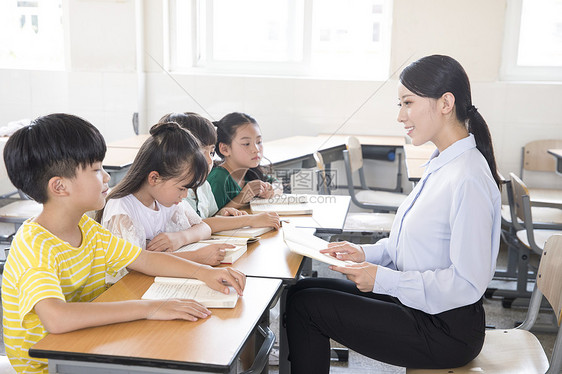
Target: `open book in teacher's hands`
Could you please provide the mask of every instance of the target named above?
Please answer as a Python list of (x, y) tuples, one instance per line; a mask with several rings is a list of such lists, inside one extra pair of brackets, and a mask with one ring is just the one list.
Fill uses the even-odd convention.
[(210, 239), (201, 240), (197, 242), (189, 244), (178, 249), (177, 252), (196, 250), (205, 246), (213, 244), (229, 244), (234, 246), (234, 248), (226, 248), (225, 258), (220, 262), (223, 264), (232, 264), (244, 254), (247, 250), (247, 244), (256, 241), (256, 238), (240, 237), (218, 236), (213, 235)]
[(300, 228), (290, 225), (285, 225), (282, 227), (284, 240), (286, 244), (292, 252), (332, 265), (341, 266), (346, 266), (354, 262), (341, 260), (327, 254), (321, 253), (320, 250), (328, 248), (328, 242), (313, 235), (313, 230), (311, 230)]
[(225, 294), (219, 291), (214, 290), (201, 281), (196, 279), (165, 277), (155, 277), (154, 283), (149, 288), (143, 295), (141, 299), (150, 300), (181, 299), (186, 300), (191, 299), (196, 301), (208, 308), (234, 308), (238, 299), (238, 295), (235, 289), (229, 286), (229, 294)]

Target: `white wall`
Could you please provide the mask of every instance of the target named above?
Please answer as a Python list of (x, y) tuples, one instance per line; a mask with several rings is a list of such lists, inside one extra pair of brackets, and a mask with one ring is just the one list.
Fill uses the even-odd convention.
[[(122, 0), (68, 0), (70, 53), (70, 70), (63, 72), (0, 70), (0, 125), (19, 118), (31, 118), (51, 112), (64, 111), (82, 116), (95, 124), (109, 141), (132, 135), (131, 116), (137, 109), (138, 78), (136, 70), (135, 25), (135, 6), (143, 3), (146, 52), (157, 60), (158, 64), (145, 54), (147, 103), (145, 130), (165, 113), (172, 111), (196, 111), (216, 119), (231, 111), (245, 111), (259, 120), (266, 141), (289, 135), (313, 135), (323, 132), (405, 135), (396, 118), (396, 76), (385, 82), (304, 79), (300, 78), (248, 77), (173, 74), (179, 85), (160, 69), (159, 65), (164, 63), (164, 1)], [(506, 0), (466, 0), (453, 2), (445, 0), (395, 0), (392, 45), (391, 70), (396, 72), (406, 62), (428, 54), (439, 53), (452, 55), (462, 63), (471, 78), (473, 86), (473, 101), (488, 122), (494, 139), (497, 159), (502, 173), (519, 172), (520, 147), (528, 141), (543, 138), (562, 137), (562, 106), (555, 104), (562, 96), (562, 83), (531, 83), (499, 82), (498, 77), (501, 57)], [(541, 175), (527, 180), (531, 186), (546, 185), (562, 188), (562, 177), (554, 175), (549, 177)], [(393, 180), (394, 165), (374, 163), (384, 179)], [(365, 104), (366, 99), (380, 87), (379, 92)], [(364, 103), (363, 107), (351, 118), (352, 114)], [(189, 92), (197, 102), (191, 99), (185, 91)]]

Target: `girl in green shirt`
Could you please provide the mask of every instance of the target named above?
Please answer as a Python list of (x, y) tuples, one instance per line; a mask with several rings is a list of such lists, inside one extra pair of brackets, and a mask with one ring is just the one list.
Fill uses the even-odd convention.
[(270, 198), (277, 194), (283, 193), (281, 187), (277, 185), (273, 178), (265, 176), (260, 166), (263, 155), (263, 145), (261, 132), (256, 120), (247, 114), (235, 112), (226, 115), (221, 120), (214, 123), (217, 128), (217, 144), (216, 151), (222, 162), (211, 171), (207, 179), (212, 189), (218, 209), (225, 207), (239, 208), (245, 205), (255, 197)]

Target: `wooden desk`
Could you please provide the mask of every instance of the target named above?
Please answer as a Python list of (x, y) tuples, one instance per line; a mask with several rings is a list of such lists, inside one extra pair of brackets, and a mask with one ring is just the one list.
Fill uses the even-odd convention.
[(141, 135), (136, 135), (132, 137), (113, 142), (107, 144), (108, 147), (117, 148), (140, 148), (142, 145), (150, 136), (149, 134), (139, 134)]
[[(85, 372), (92, 373), (151, 373), (155, 372), (174, 373), (179, 371), (227, 373), (236, 372), (237, 360), (245, 343), (264, 313), (268, 313), (268, 306), (279, 290), (282, 281), (272, 279), (248, 278), (244, 295), (233, 309), (212, 309), (213, 314), (207, 319), (195, 322), (179, 321), (163, 321), (143, 320), (85, 329), (63, 334), (49, 334), (30, 349), (30, 356), (49, 359), (49, 368), (50, 372), (81, 373)], [(154, 278), (132, 271), (93, 302), (102, 302), (139, 299), (152, 282)]]
[[(219, 265), (223, 267), (232, 267), (241, 271), (248, 276), (281, 279), (286, 283), (294, 283), (297, 279), (301, 269), (303, 257), (290, 251), (284, 242), (281, 230), (273, 230), (261, 236), (259, 241), (249, 244), (247, 252), (243, 255), (232, 265)], [(330, 195), (313, 195), (308, 199), (313, 207), (313, 216), (286, 216), (282, 217), (297, 226), (314, 228), (319, 232), (341, 233), (343, 228), (351, 200), (350, 196)], [(316, 196), (317, 200), (311, 199)]]
[(549, 149), (547, 152), (556, 158), (556, 173), (562, 175), (562, 149)]
[(220, 267), (231, 267), (241, 271), (249, 277), (257, 277), (281, 279), (285, 283), (292, 283), (296, 282), (301, 268), (303, 257), (290, 251), (284, 242), (282, 232), (278, 230), (273, 230), (260, 236), (260, 240), (248, 245), (247, 252), (231, 265), (227, 264), (220, 265)]
[[(343, 159), (340, 152), (344, 150), (347, 139), (350, 135), (336, 134), (337, 135), (325, 134), (320, 134), (316, 136), (295, 136), (264, 142), (264, 154), (270, 160), (273, 165), (278, 166), (298, 162), (302, 162), (312, 158), (313, 154), (318, 151), (322, 153), (325, 163), (329, 163), (334, 161)], [(401, 148), (405, 143), (405, 137), (396, 136), (352, 135), (357, 137), (364, 148), (388, 148), (393, 150), (397, 148)], [(305, 167), (315, 166), (315, 162), (313, 165), (302, 165)]]
[(119, 171), (128, 168), (133, 162), (138, 152), (138, 148), (126, 148), (116, 147), (116, 148), (108, 146), (105, 159), (103, 161), (103, 167), (109, 171)]
[(415, 146), (411, 144), (404, 145), (403, 149), (404, 149), (406, 168), (407, 170), (408, 180), (415, 182), (419, 181), (425, 171), (425, 168), (421, 166), (426, 163), (434, 152), (436, 148), (433, 144), (429, 143), (419, 146)]

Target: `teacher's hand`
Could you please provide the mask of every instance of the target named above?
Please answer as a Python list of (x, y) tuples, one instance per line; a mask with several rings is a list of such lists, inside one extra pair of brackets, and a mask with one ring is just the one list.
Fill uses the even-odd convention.
[(374, 287), (378, 265), (373, 264), (366, 262), (360, 263), (342, 267), (340, 266), (330, 266), (331, 270), (337, 271), (345, 275), (350, 281), (354, 282), (359, 290), (363, 292), (372, 292)]
[(365, 261), (365, 254), (361, 246), (351, 243), (345, 241), (341, 242), (334, 242), (328, 244), (328, 248), (320, 251), (322, 253), (324, 253), (341, 260), (348, 260), (359, 263)]

